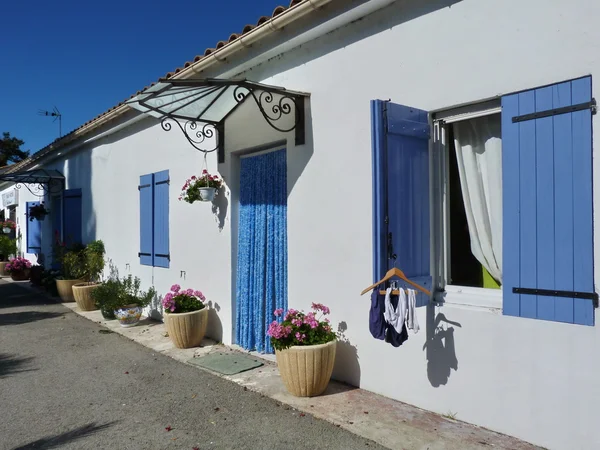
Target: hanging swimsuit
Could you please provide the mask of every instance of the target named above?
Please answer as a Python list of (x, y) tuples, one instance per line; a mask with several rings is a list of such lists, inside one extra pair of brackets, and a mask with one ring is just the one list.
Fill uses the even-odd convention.
[[(371, 297), (371, 306), (369, 316), (369, 328), (373, 337), (377, 339), (384, 340), (393, 346), (398, 347), (408, 339), (408, 333), (405, 325), (402, 325), (401, 332), (396, 331), (396, 329), (385, 321), (385, 297), (379, 294), (379, 287), (376, 287), (373, 291)], [(392, 306), (396, 310), (398, 303), (398, 296), (393, 296), (390, 300)]]

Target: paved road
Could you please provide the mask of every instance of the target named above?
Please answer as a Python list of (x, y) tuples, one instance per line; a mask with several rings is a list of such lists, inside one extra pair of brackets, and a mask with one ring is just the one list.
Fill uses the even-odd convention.
[(300, 413), (261, 395), (193, 367), (177, 362), (115, 334), (98, 333), (102, 327), (71, 312), (60, 304), (52, 303), (45, 297), (35, 295), (20, 286), (0, 281), (0, 439), (0, 449), (189, 449), (381, 449), (378, 445), (354, 435), (328, 423)]

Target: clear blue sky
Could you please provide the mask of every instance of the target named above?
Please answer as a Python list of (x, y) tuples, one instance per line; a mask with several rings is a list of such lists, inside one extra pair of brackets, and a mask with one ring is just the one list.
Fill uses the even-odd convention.
[(63, 115), (63, 135), (76, 128), (187, 61), (204, 52), (207, 47), (214, 47), (219, 40), (227, 40), (231, 33), (240, 32), (246, 24), (255, 24), (261, 15), (270, 16), (277, 5), (289, 6), (289, 0), (184, 0), (155, 2), (146, 0), (103, 0), (96, 2), (77, 0), (35, 0), (31, 1), (3, 1), (0, 10), (2, 25), (0, 37), (0, 133), (6, 131), (25, 141), (24, 149), (36, 152), (58, 137), (58, 123), (37, 114), (39, 109), (51, 110), (55, 104)]

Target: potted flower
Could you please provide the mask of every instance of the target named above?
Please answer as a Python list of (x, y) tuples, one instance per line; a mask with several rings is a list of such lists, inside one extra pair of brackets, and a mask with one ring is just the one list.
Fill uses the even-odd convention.
[(179, 348), (187, 348), (199, 346), (203, 340), (207, 327), (208, 311), (203, 302), (206, 300), (201, 291), (189, 289), (182, 291), (180, 285), (176, 284), (171, 287), (171, 291), (164, 296), (162, 303), (165, 314), (165, 321), (168, 333), (175, 346)]
[(133, 278), (131, 274), (126, 277), (121, 279), (117, 279), (117, 285), (118, 293), (116, 301), (114, 305), (115, 308), (114, 313), (119, 322), (122, 327), (131, 327), (137, 325), (141, 316), (143, 308), (149, 305), (156, 294), (155, 288), (151, 288), (147, 291), (140, 291), (140, 285), (141, 283), (138, 277)]
[(83, 252), (83, 266), (80, 278), (86, 281), (80, 283), (74, 284), (72, 288), (74, 298), (77, 304), (82, 311), (91, 311), (96, 309), (95, 302), (91, 295), (92, 291), (100, 286), (99, 281), (105, 265), (104, 257), (105, 253), (104, 243), (100, 240), (96, 240), (88, 244)]
[(213, 201), (216, 192), (222, 185), (223, 181), (218, 175), (209, 173), (205, 168), (200, 177), (193, 176), (185, 181), (187, 182), (183, 185), (181, 194), (178, 199), (181, 201), (185, 201), (191, 204), (197, 201), (209, 202)]
[(5, 268), (8, 263), (8, 259), (12, 256), (16, 256), (18, 250), (17, 247), (16, 240), (8, 238), (8, 236), (0, 235), (0, 276), (9, 275), (5, 272)]
[(12, 231), (16, 229), (16, 224), (15, 222), (11, 220), (7, 220), (7, 221), (1, 223), (1, 225), (3, 233), (8, 234)]
[[(321, 320), (323, 316), (329, 314), (329, 308), (321, 304), (312, 303), (313, 312), (306, 313), (290, 309), (283, 316), (283, 309), (275, 309), (274, 316), (283, 318), (281, 323), (276, 320), (271, 323), (267, 332), (271, 342), (276, 351), (276, 357), (281, 377), (288, 391), (298, 397), (311, 397), (320, 395), (324, 392), (329, 382), (333, 370), (336, 352), (337, 336), (332, 330), (328, 319)], [(318, 312), (322, 314), (317, 317)]]
[(46, 208), (45, 209), (44, 203), (40, 203), (40, 204), (32, 206), (29, 209), (28, 215), (29, 217), (29, 221), (33, 221), (35, 219), (39, 221), (42, 221), (49, 212)]
[(31, 265), (30, 261), (22, 257), (16, 257), (11, 259), (5, 267), (6, 272), (10, 274), (12, 281), (23, 281), (28, 279), (30, 271)]
[(85, 274), (85, 253), (81, 250), (74, 249), (64, 254), (61, 261), (61, 269), (62, 275), (56, 279), (56, 287), (62, 302), (66, 303), (75, 301), (73, 290), (74, 285), (85, 282), (86, 281), (82, 278)]

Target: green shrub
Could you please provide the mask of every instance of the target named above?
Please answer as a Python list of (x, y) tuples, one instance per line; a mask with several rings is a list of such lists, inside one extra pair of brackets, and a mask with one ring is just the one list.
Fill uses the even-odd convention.
[(133, 304), (143, 307), (148, 306), (156, 295), (156, 292), (153, 287), (146, 291), (140, 290), (141, 282), (139, 278), (131, 275), (121, 278), (115, 266), (111, 262), (110, 266), (110, 276), (101, 285), (94, 289), (91, 295), (94, 300), (96, 305), (101, 311), (110, 312), (122, 307)]
[(3, 235), (0, 235), (0, 261), (4, 259), (4, 260), (8, 260), (9, 256), (16, 256), (18, 251), (17, 244), (15, 239), (11, 239), (7, 236)]

